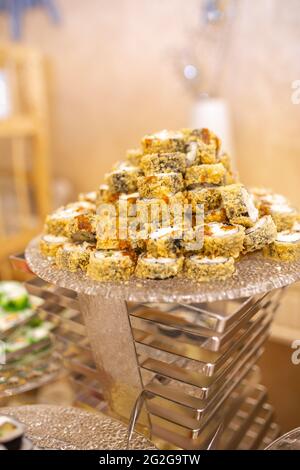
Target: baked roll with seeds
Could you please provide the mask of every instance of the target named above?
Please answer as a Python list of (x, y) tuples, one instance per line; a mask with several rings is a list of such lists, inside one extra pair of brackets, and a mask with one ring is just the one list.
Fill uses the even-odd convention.
[(271, 215), (275, 223), (278, 232), (292, 229), (294, 224), (297, 219), (297, 211), (293, 208), (286, 204), (270, 204), (272, 205), (260, 204), (260, 214), (267, 214)]
[(135, 266), (135, 261), (129, 252), (116, 250), (114, 251), (98, 250), (91, 253), (87, 271), (88, 276), (94, 280), (103, 281), (111, 281), (128, 280), (133, 273)]
[(225, 209), (223, 207), (205, 212), (205, 214), (204, 219), (205, 223), (209, 223), (216, 222), (226, 224), (230, 224), (230, 223), (227, 217)]
[(223, 203), (227, 216), (229, 220), (232, 224), (240, 224), (246, 227), (250, 227), (254, 225), (258, 219), (259, 214), (257, 209), (254, 204), (252, 196), (248, 192), (246, 188), (241, 184), (232, 184), (234, 185), (224, 186), (221, 191)]
[(126, 153), (126, 158), (130, 165), (135, 166), (139, 166), (140, 164), (141, 159), (143, 155), (143, 151), (140, 149), (128, 149)]
[(183, 133), (179, 131), (176, 132), (172, 131), (163, 130), (163, 131), (149, 135), (147, 135), (143, 138), (141, 143), (144, 154), (166, 153), (181, 152), (185, 152), (186, 144)]
[(56, 255), (56, 264), (59, 268), (69, 270), (67, 271), (75, 272), (79, 270), (86, 271), (89, 262), (90, 254), (96, 248), (94, 244), (89, 243), (85, 242), (81, 243), (67, 242), (62, 246), (58, 248)]
[(184, 214), (185, 196), (181, 191), (173, 195), (165, 196), (162, 198), (144, 198), (137, 200), (137, 213), (140, 219), (146, 222), (158, 225), (162, 225), (163, 227), (181, 224)]
[(109, 190), (113, 193), (133, 193), (137, 191), (137, 184), (138, 176), (140, 171), (138, 167), (130, 166), (126, 164), (122, 164), (117, 166), (117, 167), (113, 172), (106, 174), (105, 179), (109, 187)]
[(78, 197), (78, 199), (81, 203), (83, 201), (88, 202), (94, 204), (96, 204), (97, 198), (97, 191), (93, 191), (85, 193), (80, 193)]
[(185, 154), (181, 153), (162, 153), (158, 154), (150, 154), (144, 155), (141, 159), (141, 163), (140, 165), (142, 170), (146, 176), (154, 174), (165, 173), (179, 172), (184, 173), (186, 168), (186, 159)]
[(268, 257), (281, 261), (285, 261), (290, 262), (294, 261), (300, 258), (300, 232), (286, 230), (278, 233), (275, 241), (263, 249), (263, 254)]
[(157, 258), (144, 255), (141, 255), (138, 259), (136, 267), (135, 272), (136, 277), (143, 279), (165, 279), (177, 276), (182, 270), (184, 257), (171, 258), (169, 257), (163, 257)]
[(60, 235), (67, 236), (67, 227), (71, 220), (75, 218), (77, 215), (86, 213), (93, 214), (95, 213), (95, 205), (85, 201), (77, 202), (58, 209), (53, 213), (46, 217), (45, 226), (45, 232), (58, 236)]
[(181, 247), (185, 253), (196, 252), (201, 252), (203, 248), (204, 238), (204, 223), (190, 227), (185, 227), (182, 234), (182, 238), (177, 242)]
[(50, 234), (46, 234), (41, 237), (39, 244), (41, 253), (45, 256), (50, 257), (55, 257), (58, 249), (65, 243), (69, 240), (66, 237), (62, 236), (57, 236)]
[(139, 198), (139, 194), (140, 193), (136, 192), (135, 193), (125, 194), (120, 194), (119, 198), (116, 202), (117, 208), (118, 213), (120, 217), (135, 217), (137, 213), (137, 202)]
[(74, 241), (83, 241), (81, 242), (87, 241), (87, 242), (91, 241), (95, 241), (96, 233), (96, 229), (98, 218), (95, 214), (86, 213), (82, 213), (77, 215), (69, 220), (66, 227), (66, 233), (67, 237), (72, 239)]
[(220, 163), (215, 164), (205, 164), (192, 166), (187, 168), (185, 176), (186, 187), (189, 189), (194, 188), (200, 185), (206, 184), (217, 185), (223, 185), (226, 172), (224, 166)]
[(204, 257), (200, 255), (193, 255), (185, 259), (184, 275), (185, 274), (187, 278), (192, 279), (199, 282), (208, 282), (211, 280), (224, 280), (232, 276), (235, 270), (234, 258), (230, 257), (229, 258), (223, 257), (213, 257), (215, 258)]
[(214, 257), (220, 256), (237, 258), (243, 249), (243, 244), (245, 233), (244, 227), (236, 225), (228, 225), (220, 223), (209, 223), (204, 226), (204, 242), (203, 251), (204, 255)]
[(198, 205), (204, 206), (204, 210), (207, 211), (217, 209), (220, 207), (222, 200), (221, 195), (220, 188), (215, 186), (211, 186), (207, 185), (209, 186), (195, 188), (186, 192), (186, 198), (188, 203), (191, 204), (194, 214)]
[(146, 241), (146, 246), (147, 254), (156, 258), (161, 257), (168, 257), (172, 258), (176, 257), (181, 250), (181, 240), (183, 236), (183, 231), (178, 228), (169, 227), (167, 228), (161, 228), (151, 233)]
[(180, 192), (183, 190), (184, 186), (183, 178), (181, 173), (162, 173), (149, 176), (140, 176), (138, 179), (138, 190), (141, 198), (162, 198), (171, 196), (178, 192)]
[(100, 204), (109, 202), (111, 195), (111, 194), (109, 190), (109, 186), (106, 184), (101, 184), (99, 187), (97, 193), (96, 206), (97, 208)]
[(185, 137), (187, 144), (187, 158), (188, 164), (196, 165), (197, 164), (209, 164), (216, 163), (219, 150), (221, 145), (221, 141), (214, 133), (204, 127), (203, 129), (183, 129), (182, 132)]
[(277, 231), (276, 226), (271, 216), (264, 216), (257, 221), (254, 226), (249, 228), (245, 230), (244, 247), (244, 253), (251, 252), (262, 249), (265, 246), (275, 241), (277, 236)]

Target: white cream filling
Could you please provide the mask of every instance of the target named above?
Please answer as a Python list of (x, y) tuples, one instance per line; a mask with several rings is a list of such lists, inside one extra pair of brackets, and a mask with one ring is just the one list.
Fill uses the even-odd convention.
[(181, 139), (183, 138), (183, 134), (179, 132), (174, 132), (166, 130), (162, 130), (162, 131), (155, 133), (156, 134), (146, 136), (147, 139), (158, 139), (164, 141), (164, 140), (173, 139)]
[(109, 258), (113, 259), (117, 259), (124, 258), (124, 256), (123, 252), (119, 251), (108, 251), (100, 250), (94, 252), (93, 256), (98, 259), (109, 259)]
[(188, 166), (192, 166), (195, 161), (197, 156), (198, 144), (197, 142), (191, 142), (189, 145), (189, 150), (186, 154), (186, 161), (188, 165)]
[(164, 237), (164, 236), (172, 234), (176, 232), (176, 230), (172, 227), (165, 227), (167, 228), (162, 228), (157, 230), (151, 234), (149, 238), (152, 239), (158, 239)]
[(300, 232), (300, 222), (298, 221), (296, 221), (293, 226), (292, 230), (299, 232)]
[(296, 210), (288, 205), (282, 204), (272, 204), (271, 207), (271, 212), (275, 213), (284, 214), (290, 214), (294, 212)]
[(42, 238), (46, 243), (61, 244), (65, 243), (67, 240), (67, 238), (63, 236), (56, 236), (51, 234), (47, 234), (42, 237)]
[(261, 200), (266, 203), (268, 204), (283, 205), (288, 205), (288, 202), (286, 197), (282, 195), (278, 194), (266, 194), (266, 195), (261, 197)]
[(256, 222), (254, 226), (249, 228), (245, 230), (246, 235), (252, 233), (263, 226), (264, 225), (265, 225), (270, 217), (271, 216), (263, 216)]
[(277, 241), (279, 242), (288, 243), (292, 243), (299, 242), (300, 240), (300, 232), (286, 231), (282, 231), (284, 232), (279, 232), (277, 236)]
[(247, 209), (247, 211), (251, 220), (251, 221), (256, 222), (258, 218), (259, 214), (258, 210), (257, 209), (254, 204), (254, 202), (251, 196), (245, 188), (241, 188), (243, 199)]
[(210, 228), (212, 235), (210, 236), (219, 237), (224, 237), (238, 233), (239, 230), (238, 227), (227, 228), (230, 226), (225, 226), (224, 224), (215, 222), (213, 222), (206, 225)]
[(119, 200), (124, 201), (126, 201), (130, 199), (138, 199), (139, 197), (139, 193), (137, 192), (129, 194), (121, 194), (119, 198)]
[(223, 264), (229, 261), (229, 258), (222, 257), (210, 258), (206, 257), (200, 258), (197, 256), (192, 256), (190, 259), (194, 261), (195, 263), (200, 264), (213, 264), (211, 265), (219, 264)]

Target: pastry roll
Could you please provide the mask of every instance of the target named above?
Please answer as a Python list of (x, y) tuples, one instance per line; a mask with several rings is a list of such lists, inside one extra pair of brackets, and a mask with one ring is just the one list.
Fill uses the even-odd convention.
[(111, 195), (111, 194), (109, 190), (109, 186), (106, 184), (101, 184), (98, 188), (97, 195), (96, 204), (97, 208), (100, 204), (109, 202)]
[(226, 171), (224, 167), (220, 162), (215, 164), (205, 164), (192, 166), (187, 168), (185, 177), (186, 187), (189, 188), (193, 188), (203, 184), (220, 185), (224, 183), (224, 179), (225, 177)]
[(77, 215), (69, 220), (66, 227), (66, 236), (71, 239), (75, 241), (94, 241), (96, 234), (96, 229), (98, 218), (95, 214), (86, 213), (82, 213)]
[(229, 220), (232, 224), (240, 224), (249, 227), (253, 226), (258, 219), (258, 211), (254, 204), (252, 196), (248, 192), (246, 188), (241, 184), (235, 184), (231, 185), (222, 187), (222, 195), (223, 205), (225, 209), (227, 216)]
[(184, 216), (185, 206), (185, 196), (181, 191), (173, 195), (165, 196), (162, 198), (144, 198), (137, 200), (137, 216), (144, 222), (164, 227), (181, 224)]
[(43, 255), (49, 257), (55, 257), (58, 249), (65, 243), (69, 240), (66, 237), (62, 236), (57, 236), (50, 234), (46, 234), (41, 237), (39, 245), (40, 245), (40, 250)]
[(86, 271), (89, 262), (90, 254), (95, 248), (95, 244), (88, 243), (86, 242), (80, 243), (66, 242), (63, 246), (59, 247), (56, 253), (56, 264), (59, 268), (69, 270), (67, 271), (75, 272), (78, 270)]
[(125, 194), (120, 194), (119, 198), (116, 202), (117, 207), (119, 216), (122, 217), (135, 217), (137, 214), (137, 202), (139, 199), (139, 194), (140, 193), (136, 192), (135, 193)]
[(294, 261), (300, 258), (300, 232), (290, 230), (286, 230), (278, 233), (275, 241), (263, 249), (263, 252), (265, 256), (281, 261), (285, 261), (290, 262)]
[(179, 172), (184, 173), (186, 168), (186, 159), (185, 154), (176, 152), (178, 153), (170, 153), (148, 154), (143, 156), (141, 160), (141, 168), (146, 176), (155, 174)]
[(187, 144), (187, 158), (188, 164), (194, 165), (199, 164), (209, 164), (216, 163), (218, 153), (221, 145), (221, 141), (214, 133), (204, 127), (203, 129), (183, 129), (182, 132), (184, 134)]
[(228, 225), (220, 223), (209, 223), (204, 226), (204, 242), (203, 251), (204, 255), (214, 257), (220, 256), (237, 258), (242, 250), (245, 233), (244, 227), (235, 225)]
[(169, 258), (174, 258), (180, 253), (181, 249), (182, 230), (177, 229), (175, 228), (170, 227), (159, 229), (151, 233), (146, 241), (146, 246), (147, 254), (156, 258), (163, 257)]
[(135, 272), (136, 277), (143, 279), (165, 279), (177, 276), (182, 270), (184, 257), (171, 258), (169, 257), (161, 257), (157, 258), (145, 255), (141, 255), (138, 259)]
[(205, 212), (204, 219), (205, 223), (209, 223), (216, 222), (226, 224), (230, 223), (229, 222), (226, 213), (225, 209), (222, 207), (219, 208)]
[(143, 153), (141, 149), (128, 149), (126, 153), (126, 158), (130, 165), (135, 166), (139, 166), (143, 155)]
[(94, 280), (103, 281), (110, 281), (128, 280), (133, 273), (135, 266), (135, 262), (128, 251), (98, 250), (91, 253), (87, 271), (88, 276)]
[(292, 229), (293, 226), (297, 219), (297, 211), (293, 208), (286, 204), (270, 204), (272, 205), (261, 204), (260, 209), (260, 213), (265, 214), (271, 215), (274, 221), (277, 228), (278, 232)]
[(184, 273), (187, 278), (192, 279), (199, 282), (208, 282), (211, 280), (224, 280), (229, 277), (232, 276), (235, 270), (234, 258), (230, 257), (213, 257), (215, 258), (208, 257), (204, 257), (200, 255), (193, 255), (185, 259)]
[(117, 166), (115, 170), (110, 173), (106, 174), (105, 179), (109, 187), (109, 190), (113, 193), (133, 193), (137, 191), (137, 182), (140, 171), (138, 167), (130, 166), (126, 164), (122, 164)]
[(244, 245), (244, 251), (245, 253), (254, 251), (262, 249), (265, 246), (275, 241), (277, 234), (277, 230), (275, 225), (271, 216), (264, 216), (257, 221), (253, 227), (247, 228), (245, 232)]
[(97, 191), (93, 191), (85, 193), (80, 193), (78, 197), (78, 199), (81, 203), (83, 201), (88, 202), (94, 204), (96, 204), (97, 198)]
[(77, 215), (86, 213), (93, 214), (95, 213), (95, 205), (85, 201), (80, 202), (73, 203), (64, 207), (58, 208), (55, 212), (51, 214), (46, 217), (45, 228), (45, 232), (58, 236), (67, 236), (67, 227), (70, 221), (76, 217)]
[(182, 132), (176, 132), (164, 130), (163, 131), (153, 134), (145, 136), (142, 140), (142, 147), (144, 154), (162, 153), (185, 152), (186, 144), (184, 136)]
[(222, 200), (221, 195), (220, 188), (216, 186), (211, 186), (207, 185), (209, 186), (195, 188), (186, 192), (186, 198), (188, 203), (192, 205), (192, 209), (195, 214), (198, 205), (204, 206), (204, 210), (207, 211), (217, 209), (220, 207)]
[(142, 198), (162, 198), (171, 196), (178, 192), (182, 191), (184, 186), (182, 174), (173, 172), (171, 173), (162, 173), (149, 176), (140, 176), (138, 179), (138, 190)]

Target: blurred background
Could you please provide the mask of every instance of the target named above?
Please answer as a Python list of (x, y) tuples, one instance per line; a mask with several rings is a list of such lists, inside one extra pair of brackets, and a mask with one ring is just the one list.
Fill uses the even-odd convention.
[[(232, 153), (242, 181), (249, 186), (266, 186), (286, 195), (294, 205), (300, 207), (299, 177), (300, 171), (300, 104), (292, 104), (293, 83), (300, 79), (300, 5), (298, 0), (234, 0), (230, 1), (196, 0), (113, 0), (57, 0), (52, 2), (24, 1), (0, 1), (0, 272), (3, 279), (15, 277), (7, 260), (10, 254), (23, 250), (26, 244), (41, 228), (44, 216), (52, 208), (72, 200), (78, 192), (96, 189), (114, 162), (123, 158), (126, 150), (137, 145), (143, 134), (159, 130), (202, 125), (210, 127), (223, 137), (224, 147)], [(292, 341), (300, 338), (300, 290), (298, 284), (290, 289), (277, 316), (271, 341), (262, 360), (263, 376), (283, 430), (300, 425), (300, 366), (291, 364)]]

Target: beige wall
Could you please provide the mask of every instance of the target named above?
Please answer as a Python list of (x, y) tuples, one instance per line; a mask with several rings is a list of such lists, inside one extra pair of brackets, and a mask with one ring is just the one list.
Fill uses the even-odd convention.
[[(69, 177), (78, 191), (96, 187), (113, 162), (123, 157), (125, 149), (136, 144), (143, 133), (163, 128), (174, 128), (187, 125), (192, 101), (175, 74), (169, 53), (176, 48), (197, 20), (199, 12), (199, 0), (57, 0), (63, 16), (63, 25), (57, 28), (48, 22), (44, 14), (38, 11), (26, 15), (24, 42), (40, 47), (49, 59), (52, 71), (51, 94), (52, 118), (52, 154), (54, 174)], [(298, 0), (238, 0), (239, 15), (234, 27), (234, 39), (225, 71), (220, 78), (220, 88), (232, 107), (238, 162), (242, 179), (248, 184), (265, 184), (285, 193), (300, 205), (300, 194), (298, 190), (300, 167), (300, 106), (291, 105), (291, 81), (300, 78), (300, 6)], [(0, 18), (0, 40), (8, 37), (6, 20)]]

